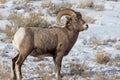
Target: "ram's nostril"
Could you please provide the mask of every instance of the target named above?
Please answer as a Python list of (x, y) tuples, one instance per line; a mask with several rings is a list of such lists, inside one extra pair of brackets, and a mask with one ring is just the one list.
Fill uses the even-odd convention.
[(85, 30), (89, 29), (88, 28), (88, 24), (85, 25)]
[(86, 24), (86, 27), (88, 27), (88, 24)]

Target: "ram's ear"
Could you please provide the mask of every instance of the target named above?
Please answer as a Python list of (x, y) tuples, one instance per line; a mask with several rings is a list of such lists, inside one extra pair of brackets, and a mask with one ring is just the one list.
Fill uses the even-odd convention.
[(66, 28), (70, 30), (72, 30), (73, 29), (71, 25), (72, 18), (68, 16), (66, 16), (67, 21), (66, 22)]

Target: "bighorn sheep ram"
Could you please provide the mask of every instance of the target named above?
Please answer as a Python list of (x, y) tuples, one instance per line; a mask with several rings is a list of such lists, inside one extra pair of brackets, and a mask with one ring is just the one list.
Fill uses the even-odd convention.
[(27, 27), (23, 27), (19, 28), (17, 32), (15, 34), (13, 40), (13, 45), (16, 50), (16, 55), (12, 60), (12, 79), (15, 80), (21, 80), (22, 78), (21, 67), (24, 61), (28, 55), (31, 55), (36, 57), (44, 55), (47, 56), (52, 56), (56, 67), (56, 75), (55, 75), (57, 80), (60, 80), (60, 76), (61, 64), (63, 56), (67, 55), (73, 46), (77, 39), (79, 32), (87, 29), (88, 27), (88, 26), (82, 18), (82, 17), (80, 13), (81, 12), (77, 12), (71, 9), (66, 9), (59, 11), (57, 15), (57, 21), (60, 22), (61, 17), (65, 15), (66, 15), (70, 16), (68, 17), (64, 27), (62, 28), (59, 27), (47, 28), (42, 29), (44, 28)]

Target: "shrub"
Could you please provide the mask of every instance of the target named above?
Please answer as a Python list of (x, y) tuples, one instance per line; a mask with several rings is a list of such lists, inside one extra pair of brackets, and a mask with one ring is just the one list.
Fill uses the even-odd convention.
[(71, 6), (73, 5), (69, 2), (64, 1), (58, 5), (51, 3), (50, 2), (48, 11), (49, 15), (53, 16), (51, 15), (56, 14), (57, 14), (58, 11), (62, 9), (69, 8), (73, 7)]
[(4, 19), (3, 18), (2, 14), (1, 16), (0, 14), (0, 20)]
[(94, 76), (93, 75), (93, 80), (107, 80), (106, 76), (102, 73), (100, 72), (96, 72)]
[(13, 28), (14, 26), (15, 30), (19, 28), (20, 27), (44, 27), (42, 28), (49, 27), (50, 26), (49, 22), (46, 22), (48, 21), (40, 17), (41, 15), (38, 13), (31, 13), (27, 16), (23, 16), (22, 14), (12, 14), (8, 17), (9, 21), (10, 19), (13, 24)]
[(99, 45), (104, 44), (104, 40), (102, 40), (96, 37), (92, 37), (88, 40), (90, 41), (90, 45)]
[[(89, 67), (87, 65), (85, 61), (84, 62), (80, 64), (78, 63), (74, 64), (76, 63), (70, 63), (70, 74), (73, 75), (77, 75), (81, 76), (85, 78), (90, 77), (89, 71)], [(76, 79), (75, 78), (75, 80), (76, 80)]]
[(114, 45), (114, 47), (118, 50), (120, 50), (120, 42), (116, 42)]
[(47, 12), (50, 16), (54, 16), (56, 13), (57, 15), (57, 13), (60, 9), (60, 7), (59, 6), (52, 3), (51, 5), (50, 3), (49, 10), (48, 8)]
[(0, 0), (1, 3), (4, 3), (8, 1), (9, 0)]
[(23, 27), (43, 27), (43, 28), (51, 26), (50, 25), (49, 21), (48, 23), (47, 20), (44, 19), (40, 17), (40, 14), (36, 13), (30, 13), (29, 16), (24, 16), (21, 14), (13, 14), (9, 15), (8, 19), (11, 21), (12, 25), (12, 28), (11, 26), (7, 26), (6, 31), (5, 31), (7, 34), (10, 40), (8, 41), (11, 41), (11, 39), (14, 34), (17, 30), (18, 28)]
[(83, 19), (88, 23), (94, 23), (95, 22), (95, 18), (93, 17), (91, 17), (86, 14), (81, 12), (82, 14)]
[(41, 2), (41, 6), (44, 10), (44, 8), (49, 8), (50, 4), (51, 6), (52, 4), (51, 0), (42, 0)]
[(5, 62), (4, 61), (2, 65), (0, 65), (0, 80), (9, 80), (10, 76), (11, 76), (10, 73), (10, 67), (6, 66), (7, 63)]
[(71, 8), (72, 6), (73, 5), (69, 2), (64, 2), (64, 1), (60, 4), (60, 8), (64, 8), (62, 9), (67, 8)]
[(12, 26), (7, 25), (5, 32), (7, 34), (8, 38), (8, 42), (11, 42), (12, 40), (12, 36), (13, 36), (15, 32), (13, 30)]
[(97, 11), (103, 11), (104, 9), (104, 3), (99, 2), (101, 3), (96, 2), (98, 3), (93, 3), (93, 9)]
[(42, 80), (52, 80), (52, 77), (47, 74), (46, 74), (42, 76)]
[(105, 52), (103, 51), (97, 51), (96, 54), (96, 58), (97, 62), (101, 64), (105, 64), (109, 62), (110, 58), (110, 55), (105, 54)]
[(111, 65), (114, 65), (118, 67), (120, 67), (120, 55), (116, 55), (116, 56), (111, 63), (113, 64)]
[(93, 3), (93, 0), (83, 0), (81, 1), (80, 2), (80, 8), (85, 8), (92, 7)]

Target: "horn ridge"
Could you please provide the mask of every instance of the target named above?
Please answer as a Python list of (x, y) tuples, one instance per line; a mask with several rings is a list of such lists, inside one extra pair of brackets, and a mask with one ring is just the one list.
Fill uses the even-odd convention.
[(57, 18), (56, 19), (59, 24), (60, 22), (60, 20), (62, 16), (67, 15), (72, 16), (76, 16), (76, 12), (74, 10), (70, 9), (62, 9), (64, 10), (60, 10), (57, 15)]

